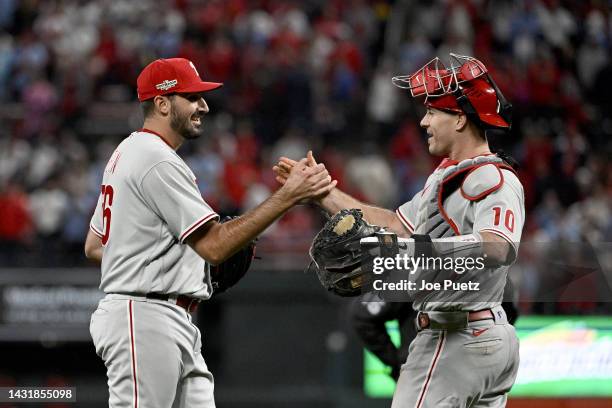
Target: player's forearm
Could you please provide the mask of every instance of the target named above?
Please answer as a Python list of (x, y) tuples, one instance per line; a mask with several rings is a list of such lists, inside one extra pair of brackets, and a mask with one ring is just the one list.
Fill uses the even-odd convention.
[(509, 256), (514, 255), (512, 252), (511, 245), (503, 238), (495, 234), (488, 232), (482, 231), (479, 233), (482, 238), (482, 251), (489, 262), (500, 264), (506, 264), (509, 260)]
[(337, 188), (335, 188), (327, 195), (317, 202), (318, 205), (330, 214), (332, 215), (343, 209), (352, 208), (362, 208), (366, 205)]
[(299, 201), (327, 195), (335, 186), (337, 182), (332, 180), (327, 171), (323, 165), (306, 166), (306, 158), (302, 160), (293, 166), (289, 175), (284, 184), (270, 197), (257, 207), (239, 218), (223, 224), (212, 222), (188, 240), (188, 244), (192, 246), (201, 257), (214, 264), (222, 262), (231, 256), (260, 234), (285, 212)]
[(267, 228), (295, 204), (287, 198), (284, 197), (280, 189), (257, 207), (249, 211), (236, 219), (224, 224), (220, 234), (222, 251), (227, 259), (231, 255), (261, 234)]
[(389, 210), (364, 203), (347, 194), (335, 187), (328, 195), (321, 199), (318, 203), (321, 207), (329, 213), (334, 214), (343, 209), (354, 208), (358, 208), (362, 210), (365, 220), (372, 224), (387, 228), (401, 236), (405, 237), (409, 236), (408, 231), (404, 228), (396, 214)]
[[(507, 258), (511, 253), (511, 246), (506, 240), (494, 234), (486, 232), (475, 233), (443, 238), (436, 238), (432, 239), (422, 235), (417, 236), (423, 240), (431, 242), (431, 246), (426, 249), (426, 255), (447, 258), (484, 258), (484, 265), (497, 265), (508, 264), (511, 260)], [(408, 245), (400, 249), (400, 253), (404, 252), (414, 257), (414, 240), (404, 240)], [(416, 239), (417, 235), (412, 237)]]
[(277, 219), (293, 206), (294, 201), (288, 198), (281, 189), (280, 189), (257, 207), (237, 218), (222, 224), (214, 223), (202, 231), (197, 231), (187, 239), (188, 244), (201, 256), (207, 261), (213, 264), (219, 264), (231, 256), (259, 235)]

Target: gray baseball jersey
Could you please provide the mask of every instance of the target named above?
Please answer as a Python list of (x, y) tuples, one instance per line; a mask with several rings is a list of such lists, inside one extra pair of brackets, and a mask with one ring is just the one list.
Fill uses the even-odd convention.
[[(515, 258), (517, 253), (524, 221), (524, 195), (522, 186), (516, 175), (510, 170), (499, 168), (492, 164), (480, 163), (466, 176), (461, 186), (451, 193), (443, 204), (446, 218), (454, 231), (449, 232), (455, 235), (470, 234), (474, 232), (491, 232), (509, 241)], [(500, 305), (502, 301), (504, 288), (509, 265), (487, 268), (478, 272), (480, 278), (487, 283), (486, 293), (475, 291), (435, 292), (415, 298), (414, 309), (422, 311), (462, 310), (466, 311), (481, 310)], [(428, 233), (428, 214), (431, 210), (428, 203), (436, 199), (436, 187), (451, 166), (460, 165), (456, 162), (446, 159), (440, 165), (428, 178), (424, 188), (414, 196), (412, 200), (400, 206), (396, 212), (403, 224), (411, 233), (422, 234)], [(468, 280), (469, 274), (465, 274), (456, 281), (460, 283), (463, 276)], [(470, 160), (486, 160), (483, 156)]]
[[(106, 364), (109, 388), (109, 406), (204, 408), (214, 408), (214, 381), (201, 354), (201, 335), (185, 308), (177, 305), (176, 299), (180, 294), (205, 300), (212, 294), (208, 264), (185, 243), (185, 239), (200, 226), (218, 216), (203, 199), (197, 187), (194, 174), (161, 136), (145, 129), (133, 133), (118, 145), (105, 168), (99, 201), (90, 224), (91, 230), (101, 238), (103, 246), (101, 289), (108, 294), (100, 302), (91, 319), (90, 330), (96, 351)], [(168, 300), (152, 299), (146, 294), (168, 295)]]
[(90, 224), (90, 229), (101, 238), (103, 243), (102, 275), (100, 289), (107, 293), (125, 293), (146, 294), (152, 292), (175, 295), (183, 294), (202, 299), (210, 298), (211, 292), (209, 265), (183, 241), (200, 226), (218, 216), (203, 199), (198, 189), (194, 174), (170, 146), (159, 136), (148, 131), (136, 131), (120, 143), (105, 168), (99, 200)]
[[(413, 307), (417, 310), (426, 312), (430, 320), (439, 326), (422, 329), (410, 346), (408, 360), (402, 366), (391, 408), (475, 407), (500, 408), (506, 405), (507, 395), (517, 374), (519, 360), (517, 335), (509, 324), (501, 305), (508, 265), (479, 270), (480, 278), (491, 284), (485, 300), (480, 293), (457, 290), (449, 296), (433, 291), (420, 298), (416, 297)], [(490, 159), (481, 156), (470, 161), (456, 162), (445, 160), (428, 179), (424, 188), (411, 200), (398, 208), (397, 215), (408, 230), (419, 235), (435, 230), (434, 236), (462, 235), (477, 232), (490, 232), (502, 237), (509, 242), (516, 258), (524, 220), (524, 199), (522, 186), (513, 171), (499, 166), (499, 158), (497, 164), (484, 163)], [(467, 173), (459, 186), (446, 197), (439, 190), (441, 180), (451, 180), (455, 169), (464, 166)], [(491, 319), (469, 321), (468, 311), (479, 311), (490, 309)], [(447, 223), (442, 225), (437, 218), (433, 224), (435, 210), (439, 212)]]

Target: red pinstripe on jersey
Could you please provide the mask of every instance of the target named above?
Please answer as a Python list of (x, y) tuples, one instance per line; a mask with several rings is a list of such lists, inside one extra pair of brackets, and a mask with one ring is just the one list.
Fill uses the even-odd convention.
[(215, 213), (212, 213), (197, 221), (193, 224), (186, 230), (182, 233), (179, 239), (179, 240), (182, 244), (187, 237), (187, 236), (197, 229), (200, 226), (204, 224), (213, 218), (219, 216)]
[(401, 212), (399, 208), (395, 211), (398, 216), (400, 220), (409, 231), (409, 232), (413, 233), (414, 231), (414, 227)]
[(96, 229), (95, 226), (91, 225), (90, 226), (90, 230), (96, 235), (100, 238), (104, 237), (103, 236), (103, 233)]
[(425, 395), (430, 384), (430, 381), (443, 349), (446, 337), (446, 331), (441, 331), (433, 358), (426, 376), (426, 379), (424, 384), (419, 395), (415, 408), (421, 408), (424, 400)]
[(129, 300), (128, 304), (129, 320), (130, 342), (130, 347), (132, 368), (132, 372), (134, 393), (134, 402), (133, 407), (138, 408), (138, 392), (137, 369), (135, 347), (134, 324), (133, 301)]

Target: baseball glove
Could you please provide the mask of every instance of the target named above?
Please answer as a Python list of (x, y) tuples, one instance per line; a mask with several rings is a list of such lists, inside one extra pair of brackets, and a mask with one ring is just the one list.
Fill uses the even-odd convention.
[(360, 295), (374, 278), (370, 270), (363, 270), (362, 266), (366, 261), (367, 253), (363, 256), (360, 246), (360, 239), (371, 236), (382, 229), (377, 226), (371, 225), (364, 220), (360, 209), (344, 209), (334, 215), (317, 235), (314, 239), (309, 252), (312, 261), (308, 267), (308, 271), (314, 271), (317, 275), (324, 288), (340, 296), (346, 297)]
[[(211, 274), (211, 281), (213, 289), (213, 296), (225, 292), (231, 287), (237, 284), (245, 275), (248, 270), (255, 255), (256, 243), (256, 238), (225, 261), (217, 265), (211, 266), (210, 270)], [(221, 223), (226, 222), (234, 218), (227, 216), (220, 220)]]

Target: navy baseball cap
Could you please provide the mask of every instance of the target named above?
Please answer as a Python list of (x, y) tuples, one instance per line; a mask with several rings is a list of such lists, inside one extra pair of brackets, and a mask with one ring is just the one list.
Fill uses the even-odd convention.
[(213, 90), (222, 86), (222, 83), (212, 82), (205, 82), (201, 80), (200, 76), (193, 63), (187, 59), (181, 58), (173, 58), (169, 59), (159, 59), (152, 62), (145, 67), (137, 78), (137, 91), (139, 101), (143, 101), (153, 98), (158, 95), (163, 95), (173, 93), (183, 93), (204, 92)]

